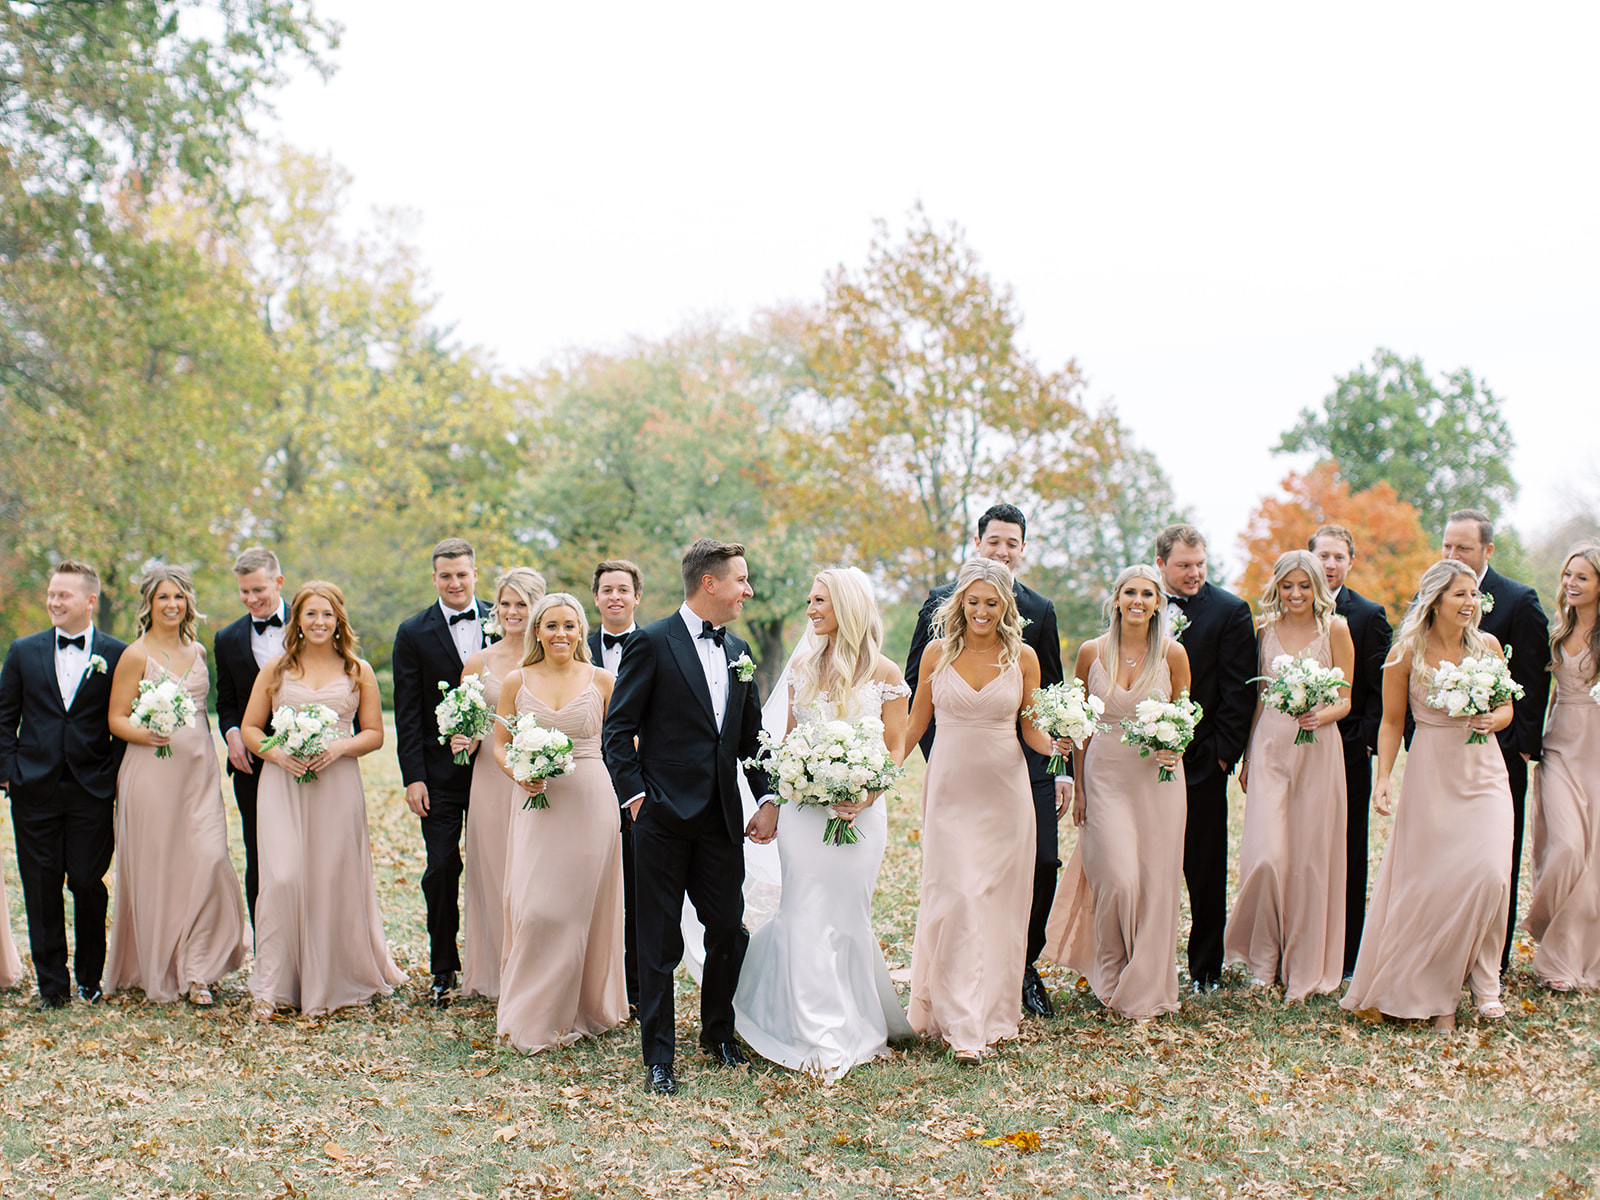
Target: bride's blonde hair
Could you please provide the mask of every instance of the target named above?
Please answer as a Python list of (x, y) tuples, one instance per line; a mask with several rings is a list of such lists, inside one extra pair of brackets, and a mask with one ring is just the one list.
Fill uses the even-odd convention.
[(795, 705), (814, 705), (820, 697), (826, 697), (838, 712), (849, 711), (854, 690), (870, 680), (878, 661), (883, 640), (883, 626), (867, 576), (855, 567), (828, 567), (816, 573), (815, 580), (827, 589), (838, 628), (835, 636), (818, 636), (808, 629), (792, 668)]
[(997, 629), (1000, 646), (998, 666), (1002, 672), (1019, 661), (1023, 644), (1023, 624), (1015, 599), (1012, 573), (1006, 565), (996, 560), (974, 556), (965, 561), (960, 569), (954, 590), (933, 616), (932, 625), (933, 633), (942, 639), (941, 655), (935, 673), (950, 665), (963, 649), (966, 631), (964, 605), (965, 595), (975, 583), (986, 582), (994, 586), (1001, 598), (1003, 607)]

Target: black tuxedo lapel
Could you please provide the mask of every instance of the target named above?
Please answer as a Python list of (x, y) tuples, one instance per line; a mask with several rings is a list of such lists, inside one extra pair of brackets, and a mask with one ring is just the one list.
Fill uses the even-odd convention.
[(601, 631), (597, 629), (588, 636), (588, 646), (593, 664), (603, 669), (603, 663)]
[[(51, 702), (62, 715), (66, 716), (69, 710), (62, 699), (55, 664), (56, 642), (58, 634), (53, 628), (48, 639), (41, 639), (39, 650), (39, 667), (41, 678), (47, 685), (44, 690), (48, 692)], [(82, 687), (81, 681), (78, 690), (81, 693)]]
[(448, 621), (439, 605), (436, 603), (429, 608), (429, 624), (439, 638), (443, 647), (454, 660), (460, 661), (460, 654), (459, 649), (453, 639)]
[[(667, 639), (677, 665), (690, 689), (699, 701), (712, 728), (716, 730), (715, 714), (702, 663), (694, 646), (686, 626), (680, 618), (667, 632)], [(730, 688), (730, 706), (732, 701)]]

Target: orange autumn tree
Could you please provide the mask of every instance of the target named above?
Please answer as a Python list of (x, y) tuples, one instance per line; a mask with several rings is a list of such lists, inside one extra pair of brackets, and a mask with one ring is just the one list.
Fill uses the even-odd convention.
[(1264, 498), (1238, 541), (1247, 561), (1236, 588), (1254, 607), (1279, 555), (1287, 550), (1306, 547), (1309, 536), (1324, 523), (1345, 525), (1355, 540), (1356, 556), (1348, 581), (1357, 592), (1386, 606), (1391, 623), (1397, 623), (1423, 571), (1438, 558), (1438, 547), (1422, 528), (1416, 508), (1400, 500), (1386, 481), (1353, 495), (1335, 463), (1328, 459), (1304, 474), (1290, 473), (1281, 484), (1282, 494)]

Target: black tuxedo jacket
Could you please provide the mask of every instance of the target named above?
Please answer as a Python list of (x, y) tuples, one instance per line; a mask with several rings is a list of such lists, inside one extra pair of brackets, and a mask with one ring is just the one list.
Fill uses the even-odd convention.
[[(1013, 589), (1019, 612), (1024, 620), (1023, 639), (1035, 652), (1039, 660), (1042, 687), (1060, 683), (1064, 679), (1056, 615), (1052, 602), (1015, 579)], [(914, 696), (919, 681), (921, 658), (933, 637), (932, 620), (939, 608), (954, 593), (955, 583), (950, 583), (931, 590), (918, 614), (905, 669), (905, 679)], [(1049, 759), (1035, 752), (1024, 743), (1023, 747), (1031, 781), (1040, 781), (1052, 778), (1046, 769)], [(919, 744), (926, 760), (932, 753), (937, 723), (931, 719)]]
[[(602, 628), (597, 627), (588, 635), (587, 642), (592, 662), (603, 669), (602, 640)], [(631, 637), (632, 633), (621, 635), (625, 638)], [(626, 641), (622, 648), (626, 651)], [(637, 632), (636, 628), (633, 632)]]
[(112, 802), (125, 744), (111, 735), (107, 721), (112, 678), (126, 644), (95, 627), (90, 653), (106, 660), (105, 672), (87, 671), (69, 709), (63, 705), (55, 667), (55, 629), (13, 640), (0, 670), (0, 782), (8, 782), (12, 799), (28, 803), (46, 803), (65, 774), (91, 795)]
[(1497, 735), (1504, 751), (1526, 754), (1535, 761), (1541, 757), (1543, 728), (1550, 682), (1548, 669), (1550, 658), (1548, 622), (1533, 588), (1498, 574), (1491, 565), (1480, 584), (1480, 590), (1493, 598), (1492, 610), (1481, 618), (1480, 629), (1498, 639), (1508, 655), (1511, 677), (1525, 689), (1524, 697), (1514, 703), (1513, 722)]
[(1180, 636), (1191, 667), (1190, 697), (1202, 706), (1203, 714), (1184, 759), (1185, 781), (1192, 785), (1220, 772), (1219, 759), (1230, 771), (1245, 750), (1258, 693), (1250, 681), (1258, 672), (1258, 642), (1249, 605), (1235, 594), (1207, 583), (1181, 608), (1189, 623)]
[(1346, 619), (1354, 643), (1355, 657), (1351, 692), (1352, 704), (1351, 713), (1337, 724), (1344, 743), (1361, 745), (1368, 753), (1375, 753), (1382, 716), (1382, 667), (1391, 646), (1392, 632), (1383, 606), (1356, 593), (1347, 584), (1342, 587), (1335, 606), (1335, 614)]
[[(730, 666), (728, 701), (721, 730), (717, 729), (700, 657), (679, 611), (636, 631), (625, 645), (602, 737), (603, 754), (621, 802), (643, 793), (646, 798), (640, 811), (670, 830), (691, 830), (709, 804), (720, 806), (728, 837), (742, 845), (745, 824), (737, 780), (741, 760), (754, 758), (760, 751), (761, 705), (756, 684), (743, 682)], [(746, 766), (745, 775), (753, 794), (759, 798), (773, 791), (765, 770)], [(748, 645), (729, 631), (722, 649), (730, 664), (748, 651)]]
[[(463, 663), (440, 605), (436, 602), (399, 625), (393, 644), (392, 661), (397, 752), (404, 785), (425, 782), (430, 792), (465, 799), (470, 793), (472, 766), (455, 764), (447, 741), (441, 745), (435, 710), (443, 695), (438, 686), (441, 681), (454, 689), (461, 681)], [(492, 605), (476, 600), (480, 620), (493, 614)]]

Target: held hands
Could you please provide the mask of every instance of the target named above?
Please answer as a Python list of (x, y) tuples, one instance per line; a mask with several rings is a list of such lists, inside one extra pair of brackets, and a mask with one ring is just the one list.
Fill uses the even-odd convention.
[(227, 733), (225, 738), (228, 752), (228, 761), (236, 773), (245, 774), (253, 774), (250, 755), (244, 744), (241, 733), (238, 729), (231, 729)]
[(1242, 759), (1239, 764), (1236, 776), (1241, 792), (1248, 792), (1248, 770), (1249, 768), (1248, 759)]
[(142, 743), (152, 747), (164, 747), (170, 745), (170, 735), (161, 735), (147, 729), (142, 729)]
[(1161, 767), (1171, 769), (1177, 766), (1180, 760), (1178, 755), (1174, 751), (1163, 749), (1154, 750), (1154, 755)]
[(769, 802), (761, 804), (746, 826), (745, 835), (756, 844), (766, 844), (775, 840), (778, 818), (778, 806)]
[(644, 801), (644, 796), (642, 794), (627, 805), (631, 821), (636, 821)]

